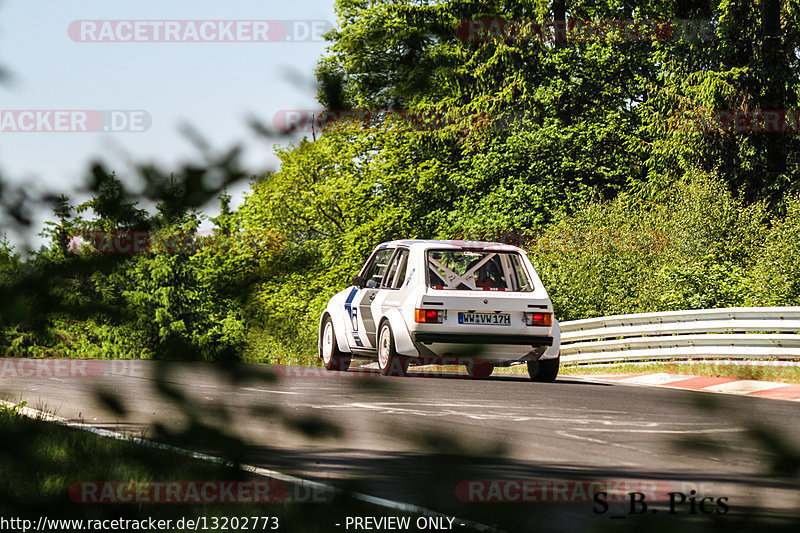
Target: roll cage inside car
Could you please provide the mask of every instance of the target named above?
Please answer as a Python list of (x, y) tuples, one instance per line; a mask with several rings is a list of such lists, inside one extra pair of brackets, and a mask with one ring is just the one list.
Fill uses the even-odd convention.
[(511, 252), (494, 252), (486, 250), (451, 249), (431, 249), (426, 252), (427, 262), (426, 274), (428, 287), (440, 290), (492, 290), (522, 292), (533, 292), (533, 283), (517, 253)]

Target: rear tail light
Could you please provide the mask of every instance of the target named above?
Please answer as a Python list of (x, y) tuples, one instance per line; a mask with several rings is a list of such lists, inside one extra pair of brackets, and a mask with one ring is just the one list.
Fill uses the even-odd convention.
[(443, 323), (443, 312), (439, 310), (423, 309), (415, 309), (415, 323)]
[(526, 326), (552, 326), (552, 313), (536, 312), (524, 312)]

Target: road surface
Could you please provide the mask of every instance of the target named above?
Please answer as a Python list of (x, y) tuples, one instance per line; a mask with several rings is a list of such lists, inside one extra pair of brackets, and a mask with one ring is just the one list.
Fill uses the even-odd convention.
[[(242, 365), (223, 370), (206, 363), (161, 364), (151, 361), (103, 361), (75, 370), (23, 372), (19, 360), (2, 360), (0, 390), (3, 398), (98, 427), (165, 439), (199, 422), (232, 434), (248, 445), (247, 463), (314, 480), (501, 526), (527, 520), (558, 530), (566, 520), (642, 521), (642, 505), (631, 504), (629, 493), (641, 492), (650, 504), (647, 520), (668, 520), (683, 513), (700, 522), (765, 508), (765, 514), (800, 516), (800, 490), (796, 473), (779, 464), (778, 441), (797, 454), (800, 449), (800, 409), (795, 402), (638, 386), (592, 382), (590, 378), (561, 377), (554, 383), (532, 383), (524, 376), (501, 375), (478, 381), (454, 374), (389, 378), (364, 369), (332, 374), (320, 369), (250, 366)], [(669, 513), (668, 493), (682, 493), (688, 499)], [(599, 486), (609, 492), (607, 510), (594, 498)], [(214, 444), (188, 443), (214, 453)], [(706, 499), (702, 513), (690, 499)]]

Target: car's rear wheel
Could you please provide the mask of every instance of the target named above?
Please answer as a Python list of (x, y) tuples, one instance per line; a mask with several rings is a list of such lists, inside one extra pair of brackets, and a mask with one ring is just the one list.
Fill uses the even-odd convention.
[(406, 376), (408, 368), (408, 359), (397, 354), (392, 331), (388, 322), (384, 322), (381, 327), (378, 339), (378, 365), (381, 374), (391, 376)]
[(527, 363), (528, 373), (532, 381), (537, 382), (551, 382), (555, 381), (558, 374), (560, 361), (560, 355), (553, 359), (546, 359), (538, 361), (530, 361)]
[(331, 317), (327, 316), (322, 329), (320, 344), (320, 354), (326, 369), (330, 371), (347, 371), (351, 362), (351, 354), (342, 352), (339, 350)]
[(470, 378), (477, 379), (483, 379), (489, 377), (493, 371), (494, 365), (490, 363), (475, 363), (471, 364), (467, 364), (466, 368)]

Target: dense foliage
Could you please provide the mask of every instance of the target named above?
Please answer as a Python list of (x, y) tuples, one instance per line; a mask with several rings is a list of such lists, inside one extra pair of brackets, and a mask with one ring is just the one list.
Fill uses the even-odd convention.
[[(198, 213), (190, 195), (198, 186), (196, 169), (184, 169), (179, 185), (164, 176), (149, 182), (166, 200), (152, 217), (124, 193), (116, 178), (94, 169), (94, 199), (74, 209), (63, 201), (51, 234), (53, 246), (23, 264), (6, 243), (0, 252), (0, 284), (20, 273), (67, 265), (59, 305), (38, 328), (22, 328), (20, 320), (6, 319), (3, 344), (11, 354), (68, 352), (91, 356), (137, 356), (188, 351), (205, 358), (245, 357), (276, 362), (313, 361), (318, 316), (329, 296), (344, 287), (377, 242), (397, 238), (512, 238), (527, 246), (562, 320), (619, 313), (742, 305), (800, 304), (800, 272), (794, 259), (798, 253), (800, 145), (787, 112), (777, 131), (764, 131), (764, 110), (798, 110), (800, 2), (609, 0), (586, 2), (534, 0), (337, 0), (339, 24), (329, 35), (330, 49), (317, 68), (321, 104), (341, 117), (346, 110), (355, 118), (327, 122), (321, 134), (280, 149), (281, 169), (255, 179), (243, 206), (216, 219), (214, 233), (256, 236), (235, 255), (204, 246), (194, 253), (150, 253), (108, 258), (97, 271), (77, 273), (87, 255), (65, 253), (64, 232), (138, 230), (179, 232), (197, 239)], [(70, 312), (69, 302), (85, 298), (98, 305), (85, 316)], [(91, 210), (93, 219), (71, 217)], [(566, 15), (566, 34), (556, 30)]]
[[(246, 344), (247, 329), (245, 310), (252, 282), (258, 278), (259, 261), (279, 246), (279, 236), (263, 232), (251, 236), (239, 230), (238, 216), (229, 209), (229, 196), (221, 194), (221, 215), (212, 219), (213, 229), (207, 234), (197, 231), (202, 217), (195, 208), (227, 183), (241, 177), (228, 160), (203, 168), (186, 168), (168, 177), (151, 169), (141, 169), (153, 188), (148, 194), (157, 201), (154, 215), (149, 214), (116, 176), (94, 166), (90, 182), (94, 195), (90, 200), (75, 207), (63, 196), (56, 201), (55, 215), (59, 218), (44, 231), (52, 243), (24, 263), (4, 244), (5, 256), (0, 268), (0, 296), (5, 303), (0, 341), (6, 355), (118, 358), (130, 357), (179, 359), (238, 360)], [(221, 182), (208, 189), (196, 186), (204, 174), (225, 176)], [(196, 197), (187, 192), (193, 185)]]
[[(742, 305), (797, 304), (800, 300), (795, 263), (799, 140), (792, 132), (764, 132), (713, 122), (719, 111), (798, 109), (798, 2), (764, 3), (763, 10), (741, 2), (686, 2), (398, 1), (338, 0), (340, 24), (330, 35), (331, 51), (319, 64), (320, 101), (330, 109), (353, 110), (357, 120), (328, 124), (321, 137), (280, 151), (282, 169), (254, 185), (242, 211), (245, 227), (268, 228), (284, 236), (286, 250), (258, 292), (270, 346), (286, 346), (284, 339), (303, 339), (300, 353), (312, 354), (317, 315), (328, 297), (344, 286), (374, 245), (390, 238), (452, 238), (461, 236), (518, 241), (528, 248), (563, 320), (620, 313)], [(504, 31), (503, 21), (552, 21), (566, 4), (567, 19), (589, 20), (608, 30), (613, 20), (653, 20), (667, 30), (656, 38), (626, 36), (624, 30), (581, 38), (569, 33), (564, 40)], [(465, 30), (471, 20), (486, 31), (471, 40)], [(769, 25), (770, 9), (780, 9), (778, 28)]]

